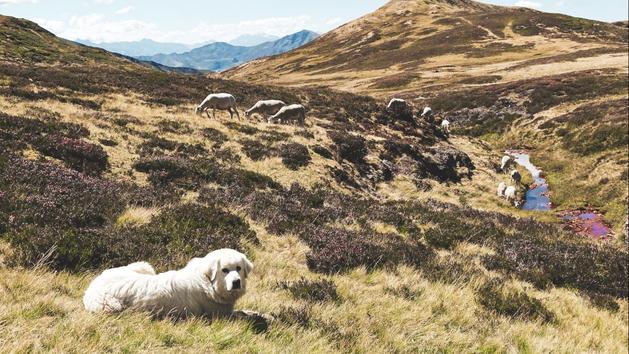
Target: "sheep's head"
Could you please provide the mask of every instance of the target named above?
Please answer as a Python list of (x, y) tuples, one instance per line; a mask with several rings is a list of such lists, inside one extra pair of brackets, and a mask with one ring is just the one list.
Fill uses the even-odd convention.
[(203, 111), (202, 107), (201, 106), (197, 106), (195, 109), (195, 114), (197, 115), (201, 115)]

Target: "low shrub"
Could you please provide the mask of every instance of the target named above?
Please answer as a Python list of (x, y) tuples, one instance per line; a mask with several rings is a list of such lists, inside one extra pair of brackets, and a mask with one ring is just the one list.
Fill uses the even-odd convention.
[(478, 301), (486, 310), (495, 312), (501, 315), (516, 318), (527, 320), (539, 320), (543, 322), (549, 322), (553, 321), (555, 317), (553, 313), (546, 308), (538, 299), (532, 298), (524, 292), (509, 288), (498, 279), (494, 279), (485, 282), (478, 291)]
[(406, 240), (400, 236), (393, 234), (381, 234), (371, 231), (364, 231), (360, 232), (328, 227), (322, 227), (302, 235), (312, 250), (307, 254), (307, 263), (310, 270), (328, 274), (343, 272), (359, 266), (365, 266), (368, 270), (376, 268), (401, 264), (420, 266), (425, 262), (430, 261), (434, 258), (434, 251), (415, 240)]
[(363, 162), (364, 158), (369, 152), (367, 147), (366, 140), (360, 136), (338, 131), (329, 131), (328, 134), (336, 145), (338, 155), (339, 159), (344, 159), (353, 162)]
[(337, 292), (337, 286), (332, 280), (322, 279), (314, 281), (308, 280), (302, 277), (300, 280), (292, 282), (284, 281), (278, 283), (278, 285), (281, 289), (289, 291), (293, 297), (313, 302), (326, 302), (330, 301), (334, 302), (338, 302), (340, 298)]
[(297, 170), (302, 167), (306, 166), (311, 162), (311, 157), (307, 147), (303, 145), (296, 143), (283, 144), (279, 149), (282, 159), (282, 163), (287, 167), (292, 170)]
[(237, 131), (246, 135), (254, 135), (260, 132), (258, 128), (248, 125), (241, 124), (233, 122), (227, 122), (223, 125), (229, 128), (229, 129)]
[(222, 133), (220, 130), (213, 128), (204, 128), (201, 132), (203, 136), (215, 142), (215, 146), (218, 147), (222, 145), (224, 143), (229, 140), (226, 134)]
[(319, 155), (327, 159), (333, 159), (334, 156), (333, 155), (331, 151), (326, 148), (320, 145), (317, 145), (313, 147), (313, 151)]
[(273, 312), (272, 315), (274, 317), (281, 323), (291, 326), (297, 326), (303, 328), (308, 328), (311, 326), (311, 322), (312, 316), (310, 307), (306, 306), (296, 307), (288, 307), (282, 306), (279, 311)]
[(259, 161), (270, 157), (275, 155), (275, 149), (269, 145), (264, 144), (256, 140), (246, 139), (240, 141), (243, 151), (247, 157), (255, 161)]

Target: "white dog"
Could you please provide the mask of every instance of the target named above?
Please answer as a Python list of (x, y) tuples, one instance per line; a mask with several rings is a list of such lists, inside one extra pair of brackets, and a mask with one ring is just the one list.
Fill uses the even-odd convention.
[(83, 300), (86, 310), (92, 312), (119, 312), (127, 309), (148, 311), (157, 315), (171, 315), (181, 317), (190, 315), (211, 316), (232, 316), (235, 302), (246, 293), (246, 277), (253, 269), (253, 265), (242, 253), (229, 249), (222, 249), (210, 253), (203, 258), (194, 258), (182, 270), (156, 274), (152, 266), (146, 262), (135, 263), (122, 267), (107, 270), (94, 279), (86, 291)]

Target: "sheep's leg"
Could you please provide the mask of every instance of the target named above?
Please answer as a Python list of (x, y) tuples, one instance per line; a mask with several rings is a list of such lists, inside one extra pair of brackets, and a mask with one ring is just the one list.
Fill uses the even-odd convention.
[(209, 110), (206, 110), (205, 112), (209, 120), (210, 119), (212, 118), (209, 113)]
[(241, 118), (238, 111), (236, 107), (231, 108), (233, 109), (236, 114), (236, 117), (237, 115), (239, 121), (241, 121)]
[(215, 109), (212, 110), (213, 114), (213, 119), (215, 120), (216, 119), (215, 114)]

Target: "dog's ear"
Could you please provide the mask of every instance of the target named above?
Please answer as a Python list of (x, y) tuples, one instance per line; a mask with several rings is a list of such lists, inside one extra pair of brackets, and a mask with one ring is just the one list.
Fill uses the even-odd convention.
[(245, 257), (243, 257), (243, 262), (244, 276), (247, 277), (249, 273), (253, 270), (253, 264)]
[(209, 268), (207, 271), (208, 278), (209, 278), (211, 282), (214, 282), (220, 268), (220, 258), (216, 257), (216, 258), (210, 260), (209, 264)]

